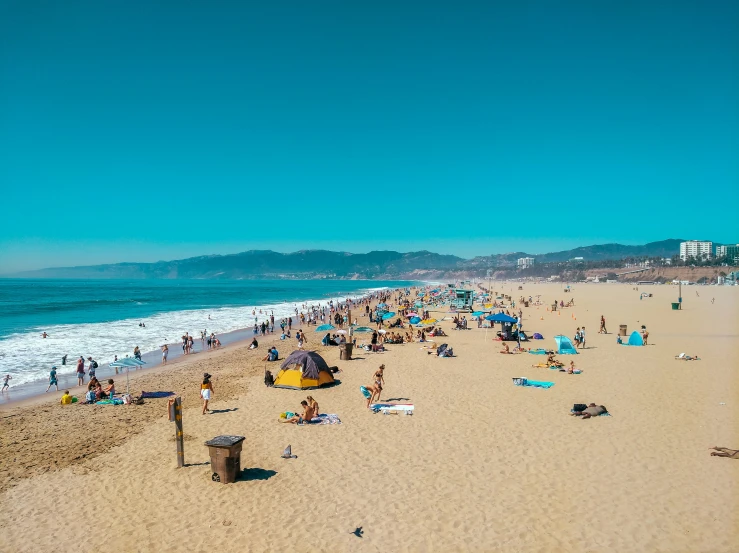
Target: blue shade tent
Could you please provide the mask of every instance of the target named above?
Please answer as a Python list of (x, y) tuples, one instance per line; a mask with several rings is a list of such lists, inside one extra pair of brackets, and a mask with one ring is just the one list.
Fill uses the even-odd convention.
[(130, 392), (129, 387), (129, 371), (130, 367), (135, 367), (137, 368), (146, 364), (147, 363), (136, 358), (127, 357), (114, 362), (109, 364), (110, 367), (126, 368), (127, 384), (127, 394), (131, 393)]
[(315, 330), (317, 332), (323, 332), (332, 330), (336, 327), (330, 324), (319, 325)]
[(556, 353), (559, 354), (576, 354), (578, 353), (571, 341), (567, 336), (562, 335), (558, 335), (554, 337), (557, 346)]
[(393, 312), (387, 312), (382, 315), (382, 319), (385, 320), (389, 319), (395, 316), (397, 314)]
[(642, 335), (637, 331), (633, 331), (630, 336), (628, 341), (629, 342), (623, 345), (634, 346), (643, 346), (644, 344)]
[(409, 319), (409, 322), (413, 324), (416, 324), (421, 322), (421, 318), (416, 316)]
[(514, 323), (518, 321), (514, 318), (509, 316), (503, 313), (496, 313), (498, 314), (489, 315), (484, 319), (493, 322), (505, 323), (503, 322)]

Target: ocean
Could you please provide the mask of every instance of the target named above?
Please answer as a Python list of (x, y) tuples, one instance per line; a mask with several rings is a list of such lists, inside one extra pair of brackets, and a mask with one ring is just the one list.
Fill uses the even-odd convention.
[[(223, 333), (254, 326), (255, 312), (260, 322), (274, 311), (276, 321), (291, 314), (303, 304), (314, 305), (361, 296), (375, 290), (411, 286), (418, 283), (407, 281), (311, 280), (259, 280), (237, 281), (187, 280), (62, 280), (0, 279), (0, 376), (11, 375), (11, 386), (47, 380), (50, 367), (56, 365), (59, 375), (74, 374), (76, 358), (92, 356), (101, 366), (117, 357), (132, 356), (135, 345), (143, 352), (157, 350), (162, 344), (177, 342), (186, 331), (198, 338), (201, 331)], [(69, 356), (65, 367), (60, 362), (65, 354)], [(48, 338), (40, 337), (45, 331)]]

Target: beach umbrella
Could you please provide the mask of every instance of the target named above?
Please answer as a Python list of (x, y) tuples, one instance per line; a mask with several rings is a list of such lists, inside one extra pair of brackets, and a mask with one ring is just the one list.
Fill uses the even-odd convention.
[(337, 329), (336, 334), (347, 334), (347, 331), (345, 330), (338, 330)]
[(423, 307), (423, 303), (419, 302), (416, 302), (414, 305), (414, 307), (418, 308), (422, 308)]
[(411, 312), (406, 314), (406, 317), (416, 317), (419, 315), (415, 312)]
[(139, 367), (147, 363), (136, 358), (131, 358), (127, 357), (114, 362), (113, 362), (108, 365), (111, 367), (126, 368), (127, 384), (127, 394), (131, 393), (130, 392), (129, 385), (129, 371), (130, 367)]
[(317, 332), (323, 332), (327, 331), (332, 330), (336, 327), (330, 324), (324, 324), (319, 326), (314, 330)]
[(387, 331), (385, 329), (381, 329), (377, 331), (378, 333), (382, 334), (386, 334)]
[(395, 316), (396, 314), (393, 312), (387, 312), (382, 315), (382, 319), (385, 320), (389, 319)]
[(356, 327), (358, 328), (354, 328), (353, 331), (355, 333), (370, 333), (374, 330), (368, 327)]
[(420, 317), (416, 316), (413, 317), (409, 319), (409, 321), (412, 324), (417, 324), (421, 322), (421, 321)]
[(387, 307), (387, 304), (385, 303), (381, 303), (376, 306), (378, 307)]
[(498, 313), (485, 317), (486, 320), (494, 322), (498, 322), (502, 323), (504, 322), (515, 323), (516, 319), (507, 315), (503, 313)]

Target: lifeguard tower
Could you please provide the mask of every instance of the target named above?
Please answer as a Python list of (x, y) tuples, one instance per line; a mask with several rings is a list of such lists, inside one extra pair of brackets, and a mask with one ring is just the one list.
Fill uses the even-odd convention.
[(468, 289), (454, 289), (454, 297), (451, 303), (452, 307), (457, 311), (472, 311), (473, 301), (473, 291)]

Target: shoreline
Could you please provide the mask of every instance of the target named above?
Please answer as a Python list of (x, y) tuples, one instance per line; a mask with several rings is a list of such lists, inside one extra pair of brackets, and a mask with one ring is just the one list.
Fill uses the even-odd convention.
[[(186, 355), (182, 352), (181, 342), (168, 343), (169, 351), (168, 361), (166, 365), (161, 364), (161, 350), (156, 350), (142, 353), (142, 358), (148, 365), (128, 370), (129, 384), (132, 386), (138, 375), (147, 375), (153, 372), (161, 372), (171, 366), (180, 366), (189, 362), (208, 359), (219, 352), (231, 351), (247, 346), (255, 336), (259, 343), (258, 352), (267, 351), (261, 346), (276, 346), (280, 354), (280, 361), (286, 357), (285, 351), (288, 347), (280, 348), (279, 344), (286, 346), (291, 342), (295, 345), (295, 332), (299, 329), (306, 331), (309, 347), (315, 344), (311, 334), (311, 328), (315, 329), (321, 324), (311, 325), (300, 323), (297, 316), (298, 322), (292, 325), (292, 337), (285, 340), (280, 340), (280, 331), (277, 318), (274, 333), (268, 333), (263, 336), (253, 333), (253, 328), (242, 328), (216, 335), (222, 344), (220, 348), (208, 350), (199, 338), (193, 341), (193, 353)], [(19, 407), (42, 404), (47, 401), (58, 400), (66, 389), (74, 396), (85, 395), (90, 377), (86, 367), (85, 384), (81, 386), (77, 385), (77, 378), (75, 374), (58, 374), (59, 390), (53, 388), (47, 393), (48, 380), (39, 380), (12, 387), (0, 396), (0, 412)], [(96, 370), (96, 377), (102, 382), (110, 378), (114, 379), (118, 395), (124, 391), (126, 372), (115, 373), (114, 369), (107, 363), (99, 366)], [(372, 294), (384, 291), (395, 292), (400, 289), (384, 288), (373, 290)], [(363, 313), (353, 315), (359, 320), (367, 317)], [(370, 303), (372, 310), (377, 304), (377, 299), (372, 299)], [(357, 296), (348, 298), (356, 301), (367, 296)], [(319, 333), (314, 333), (320, 346)], [(418, 285), (409, 288), (416, 291)]]

